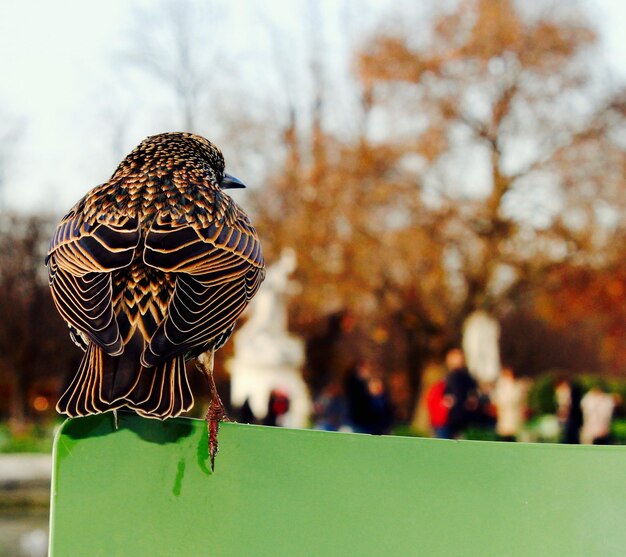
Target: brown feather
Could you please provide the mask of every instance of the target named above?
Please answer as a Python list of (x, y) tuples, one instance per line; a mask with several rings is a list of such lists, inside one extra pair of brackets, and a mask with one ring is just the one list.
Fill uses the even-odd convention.
[(185, 373), (184, 358), (223, 345), (232, 331), (233, 325), (258, 288), (264, 276), (264, 260), (256, 231), (241, 208), (219, 187), (224, 175), (224, 162), (221, 152), (203, 137), (186, 133), (172, 133), (148, 137), (123, 160), (108, 182), (93, 189), (72, 208), (59, 225), (51, 241), (47, 259), (50, 284), (55, 304), (86, 352), (79, 369), (59, 403), (58, 410), (71, 416), (95, 413), (126, 406), (146, 416), (165, 418), (187, 410), (194, 404)]

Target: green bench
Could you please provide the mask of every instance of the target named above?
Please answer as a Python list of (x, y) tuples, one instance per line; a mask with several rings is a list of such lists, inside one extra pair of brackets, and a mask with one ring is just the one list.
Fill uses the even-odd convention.
[(66, 421), (55, 440), (52, 491), (50, 557), (119, 556), (147, 557), (206, 556), (525, 556), (626, 556), (626, 447), (600, 447), (455, 441), (348, 434), (261, 427), (227, 423), (220, 429), (220, 450), (213, 475), (208, 464), (205, 422), (181, 418), (160, 422), (120, 413), (117, 431), (111, 414)]

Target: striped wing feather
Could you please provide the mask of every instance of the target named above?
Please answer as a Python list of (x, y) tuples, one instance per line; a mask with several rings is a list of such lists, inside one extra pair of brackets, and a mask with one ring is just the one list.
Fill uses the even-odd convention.
[(48, 253), (49, 281), (53, 297), (61, 314), (70, 325), (82, 332), (103, 348), (106, 353), (113, 356), (118, 355), (123, 351), (123, 344), (118, 325), (115, 319), (112, 301), (111, 271), (128, 266), (131, 262), (140, 239), (138, 219), (124, 218), (108, 222), (97, 222), (93, 225), (84, 224), (75, 214), (71, 213), (60, 224), (52, 239)]
[(166, 272), (173, 272), (176, 276), (175, 287), (168, 308), (167, 316), (153, 336), (142, 357), (143, 365), (154, 365), (175, 354), (210, 345), (218, 339), (223, 343), (223, 333), (231, 330), (234, 322), (246, 306), (258, 288), (264, 276), (264, 263), (256, 232), (243, 213), (231, 224), (211, 222), (204, 228), (174, 219), (167, 213), (161, 213), (155, 220), (146, 237), (143, 259), (146, 264)]

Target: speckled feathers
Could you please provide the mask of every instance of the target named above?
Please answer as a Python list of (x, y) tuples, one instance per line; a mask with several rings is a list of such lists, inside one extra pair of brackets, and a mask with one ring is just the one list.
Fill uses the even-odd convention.
[(60, 411), (69, 415), (82, 415), (127, 406), (146, 416), (165, 418), (187, 410), (193, 403), (184, 368), (184, 359), (219, 346), (227, 340), (236, 320), (258, 288), (264, 276), (264, 260), (256, 232), (242, 209), (221, 189), (225, 186), (224, 160), (220, 151), (203, 137), (186, 133), (168, 133), (147, 138), (123, 160), (108, 182), (91, 190), (61, 221), (52, 239), (47, 259), (52, 294), (59, 311), (86, 352), (78, 372), (57, 405)]

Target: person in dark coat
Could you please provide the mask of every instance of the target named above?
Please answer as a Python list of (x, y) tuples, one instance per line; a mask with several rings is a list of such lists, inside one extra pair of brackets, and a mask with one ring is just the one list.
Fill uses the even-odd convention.
[(583, 424), (583, 417), (581, 405), (582, 395), (582, 389), (576, 382), (562, 377), (557, 383), (556, 388), (556, 392), (558, 407), (557, 412), (562, 429), (561, 442), (567, 444), (580, 444), (580, 430)]
[(383, 382), (373, 375), (370, 365), (365, 361), (359, 361), (349, 369), (345, 379), (344, 388), (347, 405), (348, 425), (355, 433), (382, 434), (389, 433), (393, 424), (393, 409), (388, 398)]
[(449, 408), (447, 424), (447, 432), (450, 438), (456, 438), (465, 431), (476, 413), (478, 404), (477, 389), (477, 384), (466, 367), (463, 353), (459, 348), (455, 348), (446, 353), (446, 365), (448, 372), (446, 379), (445, 398)]

